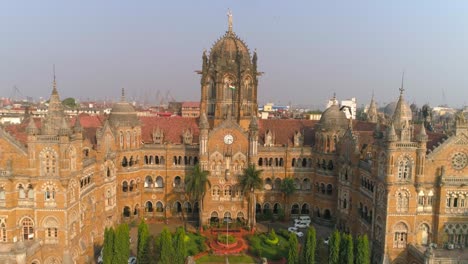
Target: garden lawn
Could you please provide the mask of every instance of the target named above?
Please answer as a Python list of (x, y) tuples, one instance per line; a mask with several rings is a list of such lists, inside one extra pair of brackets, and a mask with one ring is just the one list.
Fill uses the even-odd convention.
[(270, 260), (279, 260), (288, 255), (288, 239), (286, 238), (281, 234), (277, 234), (278, 240), (279, 238), (279, 243), (276, 245), (271, 245), (265, 242), (264, 237), (264, 235), (254, 235), (260, 240), (260, 244), (259, 248), (255, 248), (252, 244), (252, 240), (250, 238), (249, 240), (250, 252), (260, 257), (265, 257)]
[[(225, 256), (206, 255), (197, 260), (196, 263), (225, 263)], [(228, 256), (229, 263), (258, 263), (253, 258), (247, 255), (242, 255), (238, 256)]]

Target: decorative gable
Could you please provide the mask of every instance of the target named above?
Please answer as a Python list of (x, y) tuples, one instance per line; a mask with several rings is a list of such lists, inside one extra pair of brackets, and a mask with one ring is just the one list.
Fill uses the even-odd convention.
[(183, 142), (184, 144), (191, 145), (193, 140), (193, 134), (191, 130), (192, 129), (188, 129), (183, 132)]
[(299, 131), (296, 131), (294, 135), (294, 146), (296, 147), (303, 146), (304, 138), (303, 134)]
[(275, 135), (274, 134), (271, 130), (267, 130), (265, 133), (265, 139), (264, 143), (265, 142), (264, 146), (268, 146), (269, 147), (274, 146), (275, 139)]
[(164, 134), (163, 130), (161, 130), (158, 126), (157, 128), (153, 130), (152, 136), (154, 144), (163, 144), (164, 140)]

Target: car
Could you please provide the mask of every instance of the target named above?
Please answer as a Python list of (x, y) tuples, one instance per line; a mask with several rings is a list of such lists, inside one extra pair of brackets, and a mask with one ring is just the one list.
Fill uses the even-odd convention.
[(128, 263), (129, 264), (136, 264), (137, 262), (137, 258), (133, 256), (131, 256), (130, 258), (129, 256)]
[(288, 230), (290, 232), (298, 232), (298, 228), (296, 227), (289, 227)]
[(312, 224), (311, 223), (311, 220), (310, 216), (306, 215), (304, 216), (300, 216), (299, 219), (300, 222), (305, 223), (308, 225)]
[(292, 232), (294, 233), (299, 237), (303, 237), (304, 236), (303, 232), (299, 231), (300, 232)]
[(294, 226), (298, 228), (305, 228), (309, 227), (309, 224), (302, 222), (296, 222)]
[(330, 237), (328, 237), (324, 239), (324, 244), (329, 245)]

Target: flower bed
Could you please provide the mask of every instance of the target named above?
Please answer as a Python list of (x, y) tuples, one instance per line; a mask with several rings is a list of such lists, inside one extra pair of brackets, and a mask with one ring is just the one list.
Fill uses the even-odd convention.
[(219, 234), (217, 237), (217, 241), (221, 244), (235, 244), (236, 242), (236, 238), (234, 236), (230, 235), (223, 234)]

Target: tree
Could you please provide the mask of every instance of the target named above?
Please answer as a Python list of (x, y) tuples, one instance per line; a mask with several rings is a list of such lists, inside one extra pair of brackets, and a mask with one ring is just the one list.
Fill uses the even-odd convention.
[(203, 202), (204, 197), (206, 193), (207, 187), (211, 188), (211, 184), (208, 178), (209, 172), (205, 170), (202, 170), (199, 164), (196, 164), (191, 172), (185, 178), (185, 183), (186, 193), (188, 194), (189, 198), (192, 202), (198, 201), (199, 207), (199, 225), (201, 226), (202, 222)]
[(289, 242), (288, 256), (287, 263), (290, 264), (298, 264), (299, 262), (298, 246), (298, 242), (296, 234), (292, 233), (291, 232), (289, 237), (288, 244)]
[(106, 264), (112, 264), (113, 262), (114, 248), (114, 237), (115, 233), (113, 229), (111, 227), (110, 229), (106, 228), (104, 233), (103, 258), (103, 263)]
[(296, 191), (296, 186), (295, 186), (293, 178), (287, 177), (289, 178), (285, 178), (281, 184), (281, 191), (284, 197), (285, 203), (285, 214), (287, 219), (285, 220), (289, 219), (290, 211), (289, 209), (288, 211), (289, 205), (289, 199), (292, 194)]
[(172, 264), (172, 263), (174, 259), (174, 251), (173, 247), (172, 236), (169, 230), (165, 227), (162, 232), (161, 234), (159, 248), (160, 258), (158, 262), (160, 264)]
[(174, 258), (174, 263), (177, 264), (183, 264), (185, 263), (185, 259), (187, 256), (187, 252), (185, 243), (184, 238), (185, 240), (185, 232), (183, 228), (178, 228), (175, 235), (174, 244), (175, 251)]
[(370, 264), (370, 259), (369, 244), (368, 240), (367, 235), (362, 235), (364, 236), (358, 236), (356, 246), (356, 256), (355, 263), (358, 264)]
[(340, 259), (339, 263), (344, 264), (353, 264), (354, 262), (354, 255), (353, 240), (351, 235), (349, 235), (343, 233), (342, 235), (341, 233), (340, 255)]
[(62, 101), (62, 105), (63, 105), (70, 108), (75, 108), (79, 105), (76, 104), (76, 100), (73, 98), (67, 98)]
[(149, 258), (150, 244), (150, 236), (148, 226), (142, 218), (142, 220), (138, 227), (138, 234), (137, 255), (138, 263), (144, 264), (149, 263), (147, 264), (151, 263), (151, 259)]
[(114, 255), (112, 263), (127, 263), (130, 256), (129, 230), (129, 228), (127, 224), (122, 224), (117, 227), (117, 228), (115, 232), (114, 247)]
[(244, 194), (248, 194), (248, 223), (251, 229), (255, 224), (255, 190), (261, 189), (263, 185), (263, 181), (261, 177), (262, 170), (257, 170), (255, 164), (251, 164), (243, 170), (243, 175), (240, 176), (239, 183), (241, 189)]
[(316, 232), (315, 228), (312, 226), (308, 228), (307, 235), (302, 252), (302, 263), (307, 264), (315, 264), (315, 258), (317, 242), (316, 241)]
[(341, 244), (340, 237), (340, 233), (337, 231), (339, 230), (334, 230), (334, 231), (331, 236), (329, 243), (329, 264), (338, 264), (340, 259), (339, 260), (340, 246), (340, 242)]

